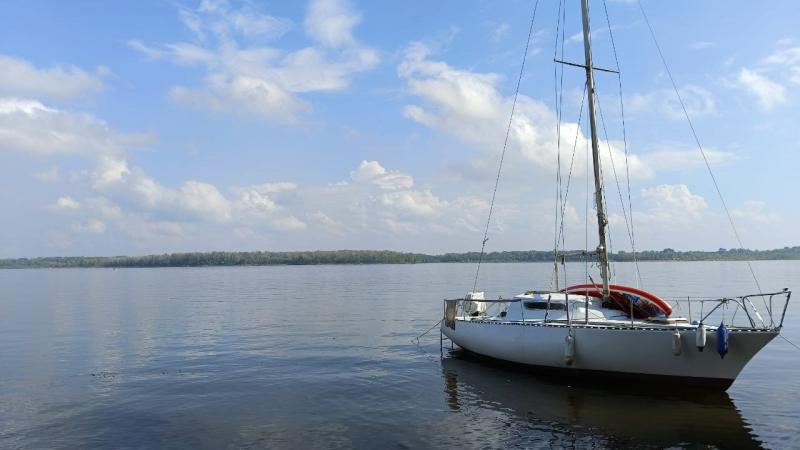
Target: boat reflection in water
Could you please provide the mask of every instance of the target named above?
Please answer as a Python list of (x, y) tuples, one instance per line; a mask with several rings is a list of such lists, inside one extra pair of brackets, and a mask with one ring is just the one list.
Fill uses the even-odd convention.
[(685, 447), (708, 446), (719, 448), (762, 448), (726, 392), (677, 392), (658, 386), (645, 393), (641, 386), (634, 389), (566, 385), (555, 379), (483, 364), (461, 350), (453, 350), (441, 361), (448, 407), (452, 410), (474, 415), (477, 408), (487, 410), (490, 416), (495, 412), (511, 413), (539, 432), (551, 432), (553, 441), (575, 440), (610, 447), (627, 446)]

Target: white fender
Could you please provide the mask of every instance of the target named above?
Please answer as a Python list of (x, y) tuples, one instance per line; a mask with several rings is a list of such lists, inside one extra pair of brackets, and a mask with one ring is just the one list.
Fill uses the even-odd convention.
[(696, 330), (696, 344), (698, 351), (702, 352), (706, 345), (706, 330), (702, 322), (698, 326)]
[(565, 344), (564, 359), (565, 364), (569, 366), (573, 364), (574, 360), (575, 352), (575, 340), (571, 333), (566, 336), (565, 340)]
[(678, 356), (680, 355), (682, 351), (682, 347), (681, 336), (679, 332), (675, 331), (672, 336), (672, 351), (673, 355)]

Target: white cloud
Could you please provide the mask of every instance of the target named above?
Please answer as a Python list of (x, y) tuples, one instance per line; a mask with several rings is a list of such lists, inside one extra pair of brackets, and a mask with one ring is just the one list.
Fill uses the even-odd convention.
[(307, 224), (303, 221), (296, 217), (292, 215), (285, 215), (277, 217), (270, 222), (270, 226), (277, 230), (290, 231), (302, 230), (307, 228)]
[(78, 233), (101, 234), (106, 231), (106, 227), (105, 223), (96, 219), (92, 219), (85, 222), (80, 222), (72, 224), (72, 229)]
[(733, 80), (728, 80), (729, 85), (743, 89), (757, 100), (762, 110), (769, 111), (789, 101), (789, 93), (786, 86), (790, 83), (800, 85), (800, 46), (785, 47), (794, 43), (789, 39), (781, 39), (778, 43), (779, 48), (764, 58), (762, 58), (754, 68), (741, 68)]
[[(60, 199), (55, 204), (69, 205), (73, 202), (79, 206), (71, 206), (67, 209), (49, 208), (52, 212), (69, 212), (75, 219), (66, 230), (81, 235), (85, 238), (90, 238), (90, 236), (110, 232), (120, 232), (133, 239), (134, 244), (144, 241), (183, 238), (186, 230), (185, 224), (153, 217), (150, 213), (138, 211), (125, 211), (117, 204), (104, 196), (84, 198), (80, 203), (68, 197), (68, 202)], [(50, 233), (62, 237), (67, 242), (71, 242), (62, 230), (55, 230)]]
[(689, 47), (694, 50), (700, 50), (714, 47), (717, 45), (715, 42), (705, 41), (695, 41), (691, 43), (690, 43)]
[(94, 186), (101, 188), (118, 182), (131, 173), (126, 160), (118, 155), (103, 155), (98, 158), (98, 162), (96, 168), (91, 174)]
[(0, 98), (0, 151), (14, 151), (38, 154), (73, 154), (103, 156), (120, 155), (126, 147), (147, 145), (153, 141), (153, 136), (145, 134), (125, 134), (114, 131), (103, 121), (89, 114), (76, 114), (48, 107), (35, 100), (12, 98)]
[(492, 35), (491, 39), (495, 42), (499, 42), (503, 40), (507, 37), (509, 33), (510, 27), (508, 23), (502, 22), (504, 23), (497, 24), (492, 31)]
[(212, 91), (202, 90), (194, 90), (181, 87), (174, 87), (170, 92), (170, 97), (177, 101), (206, 108), (218, 112), (223, 112), (244, 115), (253, 115), (264, 119), (290, 123), (296, 121), (299, 114), (310, 110), (310, 104), (298, 98), (277, 84), (265, 79), (246, 77), (235, 77), (231, 79), (213, 77), (206, 86)]
[(278, 18), (251, 11), (235, 11), (230, 16), (230, 23), (233, 29), (239, 32), (245, 36), (262, 36), (272, 38), (281, 36), (291, 30), (293, 26), (292, 21), (284, 18)]
[(176, 199), (179, 206), (187, 211), (209, 220), (222, 222), (230, 220), (231, 214), (229, 201), (223, 196), (215, 186), (207, 183), (192, 180), (183, 184), (179, 190)]
[(704, 198), (691, 192), (686, 185), (682, 184), (673, 185), (664, 184), (640, 190), (641, 195), (648, 209), (636, 218), (637, 221), (642, 220), (649, 222), (684, 224), (696, 223), (707, 208), (707, 204)]
[[(762, 60), (762, 64), (775, 69), (780, 73), (789, 75), (789, 82), (800, 85), (800, 47), (792, 47), (790, 48), (782, 49), (775, 52)], [(788, 41), (786, 44), (792, 43)], [(778, 45), (781, 45), (780, 40)]]
[(270, 194), (271, 193), (276, 193), (289, 191), (297, 189), (297, 184), (293, 182), (276, 182), (260, 184), (260, 185), (251, 186), (250, 189), (256, 190), (257, 192)]
[(769, 65), (790, 66), (800, 64), (800, 47), (793, 47), (779, 50), (771, 54), (762, 60), (762, 64)]
[[(637, 93), (630, 96), (626, 103), (626, 111), (633, 113), (661, 113), (673, 120), (683, 120), (685, 116), (679, 100), (673, 90), (667, 89), (662, 89), (647, 93)], [(687, 112), (692, 119), (716, 114), (716, 105), (713, 93), (701, 87), (693, 85), (687, 85), (678, 89)]]
[(785, 86), (773, 81), (766, 76), (743, 67), (738, 74), (737, 81), (741, 87), (745, 89), (758, 100), (759, 104), (763, 110), (768, 111), (772, 109), (776, 106), (786, 102)]
[[(609, 28), (606, 26), (595, 29), (591, 31), (591, 39), (593, 42), (600, 36), (605, 34), (609, 32)], [(572, 44), (579, 43), (583, 43), (583, 33), (584, 32), (580, 31), (567, 38), (567, 42)]]
[(413, 177), (399, 171), (388, 171), (377, 161), (368, 161), (364, 160), (360, 164), (357, 170), (351, 172), (351, 179), (358, 182), (369, 182), (383, 189), (410, 189), (413, 185)]
[(96, 93), (104, 89), (104, 84), (101, 78), (108, 70), (100, 67), (97, 74), (92, 74), (72, 65), (61, 65), (48, 68), (37, 68), (26, 60), (7, 55), (0, 55), (0, 96), (15, 96), (44, 98), (61, 100), (72, 99), (86, 95)]
[[(430, 51), (424, 44), (416, 43), (407, 48), (404, 59), (398, 69), (399, 75), (407, 80), (409, 92), (420, 99), (425, 106), (409, 105), (405, 108), (405, 115), (418, 123), (451, 135), (486, 151), (496, 152), (503, 141), (513, 98), (501, 95), (495, 87), (501, 77), (490, 73), (477, 73), (453, 68), (446, 63), (428, 59)], [(550, 172), (556, 167), (558, 145), (556, 134), (557, 119), (555, 113), (542, 102), (520, 94), (508, 144), (508, 156), (520, 155), (540, 169)], [(576, 123), (561, 122), (561, 161), (570, 161), (572, 150), (577, 138), (577, 148), (583, 148), (588, 140), (579, 129)], [(625, 157), (620, 143), (601, 141), (601, 157), (607, 167), (610, 163), (609, 150), (617, 167), (624, 167)], [(637, 178), (648, 178), (653, 176), (653, 170), (636, 155), (629, 155), (630, 173)], [(573, 172), (577, 175), (586, 175), (587, 169), (584, 158), (576, 158)]]
[(56, 202), (52, 204), (47, 207), (50, 211), (57, 212), (75, 211), (80, 208), (80, 204), (70, 196), (65, 196), (63, 197), (59, 197)]
[(415, 215), (424, 216), (433, 215), (439, 213), (445, 204), (436, 196), (428, 190), (422, 191), (404, 191), (388, 193), (383, 194), (381, 198), (384, 205), (394, 208), (404, 213)]
[[(94, 200), (84, 209), (81, 202), (70, 197), (62, 197), (46, 208), (52, 212), (84, 211), (86, 219), (75, 223), (71, 229), (75, 232), (95, 234), (105, 232), (108, 221), (133, 236), (182, 235), (186, 230), (184, 223), (203, 223), (226, 224), (237, 221), (265, 224), (277, 230), (296, 230), (305, 228), (306, 224), (276, 203), (270, 196), (284, 194), (298, 188), (295, 183), (282, 181), (234, 189), (237, 196), (228, 198), (215, 185), (197, 180), (189, 180), (176, 187), (165, 186), (139, 168), (130, 165), (127, 152), (133, 146), (150, 142), (152, 137), (145, 135), (130, 135), (118, 132), (91, 115), (71, 113), (48, 107), (37, 101), (13, 99), (0, 99), (0, 150), (46, 155), (68, 154), (86, 158), (95, 165), (92, 169), (83, 171), (74, 181), (83, 182), (102, 196), (103, 201)], [(397, 173), (386, 171), (382, 184), (390, 183)]]
[(783, 218), (780, 214), (768, 211), (766, 203), (762, 201), (750, 200), (740, 206), (731, 210), (731, 215), (736, 218), (758, 224), (778, 224), (783, 223)]
[(336, 234), (343, 234), (347, 230), (347, 226), (343, 223), (333, 219), (322, 211), (317, 211), (310, 214), (310, 217), (325, 227), (329, 230)]
[(172, 239), (185, 237), (186, 233), (186, 226), (180, 223), (168, 221), (151, 221), (139, 219), (127, 222), (124, 226), (127, 232), (136, 238), (142, 239), (167, 238)]
[(233, 202), (232, 206), (238, 223), (249, 224), (251, 229), (260, 225), (265, 225), (274, 230), (299, 230), (307, 228), (307, 224), (295, 216), (275, 200), (273, 196), (281, 193), (295, 190), (298, 185), (288, 182), (281, 182), (277, 183), (268, 183), (246, 187), (241, 187), (234, 189), (238, 196)]
[(355, 44), (355, 39), (352, 34), (352, 29), (361, 22), (361, 15), (355, 12), (349, 2), (345, 0), (314, 0), (310, 3), (308, 14), (305, 21), (305, 27), (308, 34), (323, 45), (335, 48)]
[(275, 37), (291, 30), (291, 21), (262, 14), (254, 7), (249, 5), (236, 9), (224, 2), (217, 4), (203, 3), (196, 11), (181, 9), (180, 19), (197, 37), (196, 43), (182, 42), (149, 46), (137, 40), (129, 40), (129, 46), (152, 60), (167, 60), (175, 64), (205, 68), (204, 84), (200, 87), (174, 86), (170, 91), (170, 97), (175, 100), (216, 111), (260, 118), (268, 121), (294, 123), (313, 106), (300, 94), (311, 92), (337, 91), (347, 88), (356, 74), (372, 69), (379, 61), (378, 52), (361, 44), (352, 34), (353, 29), (360, 21), (360, 16), (345, 1), (317, 0), (310, 5), (305, 25), (306, 32), (317, 44), (291, 51), (287, 51), (263, 45), (263, 40), (252, 40), (253, 37)]
[(135, 207), (137, 212), (149, 214), (154, 217), (175, 221), (196, 221), (218, 223), (226, 223), (231, 221), (233, 205), (214, 185), (196, 180), (188, 180), (179, 187), (175, 188), (165, 186), (146, 174), (139, 168), (132, 170), (121, 178), (110, 184), (95, 187), (98, 191), (127, 201), (131, 207)]
[[(94, 162), (94, 169), (84, 172), (82, 179), (98, 192), (116, 195), (129, 200), (145, 210), (219, 222), (229, 221), (231, 217), (229, 201), (212, 185), (194, 180), (188, 181), (178, 188), (166, 188), (139, 169), (130, 167), (127, 153), (131, 147), (147, 144), (153, 140), (152, 136), (121, 133), (111, 128), (104, 122), (90, 115), (72, 113), (48, 107), (36, 101), (13, 99), (0, 99), (0, 150), (47, 155), (64, 154), (81, 156)], [(63, 197), (55, 206), (60, 209), (75, 209), (71, 198)], [(98, 226), (80, 228), (97, 230)]]

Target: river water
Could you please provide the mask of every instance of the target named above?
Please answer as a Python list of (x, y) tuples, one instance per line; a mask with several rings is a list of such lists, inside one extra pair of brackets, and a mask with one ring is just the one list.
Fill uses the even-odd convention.
[[(800, 351), (778, 337), (753, 359), (726, 394), (685, 394), (664, 390), (611, 390), (590, 386), (575, 386), (482, 364), (446, 348), (441, 359), (438, 329), (423, 337), (419, 346), (410, 342), (442, 317), (442, 298), (462, 296), (473, 285), (474, 264), (423, 264), (411, 265), (316, 266), (199, 268), (0, 270), (0, 448), (462, 448), (557, 447), (590, 448), (800, 447)], [(644, 287), (666, 297), (739, 295), (756, 291), (745, 262), (648, 262), (640, 264)], [(549, 287), (551, 265), (535, 263), (483, 265), (480, 285), (490, 297), (509, 296), (531, 288)], [(800, 261), (753, 263), (763, 290), (800, 289)], [(783, 335), (800, 345), (800, 297), (789, 306)], [(632, 282), (633, 264), (616, 264), (618, 282)], [(571, 264), (567, 281), (583, 282), (583, 265)]]

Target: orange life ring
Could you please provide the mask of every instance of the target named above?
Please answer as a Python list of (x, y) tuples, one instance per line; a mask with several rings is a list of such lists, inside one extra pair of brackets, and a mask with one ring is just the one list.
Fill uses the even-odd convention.
[[(647, 317), (655, 315), (650, 310), (654, 308), (668, 317), (672, 312), (672, 307), (665, 301), (659, 297), (646, 291), (632, 287), (612, 284), (609, 289), (612, 299), (616, 304), (615, 306), (619, 309), (626, 312), (630, 310), (631, 301), (634, 301), (634, 315), (638, 317)], [(598, 284), (580, 284), (567, 287), (562, 291), (566, 293), (583, 294), (593, 297), (600, 297), (602, 294), (602, 285)], [(630, 296), (634, 296), (647, 301), (653, 308), (647, 308), (633, 300)]]

